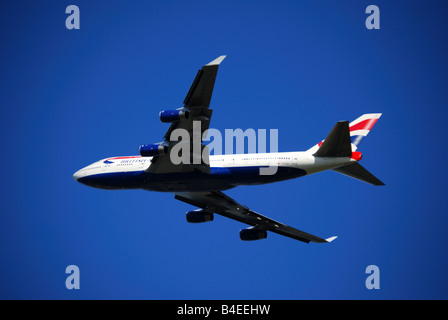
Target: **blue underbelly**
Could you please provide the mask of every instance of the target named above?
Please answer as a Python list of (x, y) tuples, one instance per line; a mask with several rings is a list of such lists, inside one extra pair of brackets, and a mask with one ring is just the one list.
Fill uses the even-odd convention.
[(249, 167), (211, 167), (210, 174), (199, 172), (152, 174), (144, 171), (105, 173), (82, 178), (78, 181), (90, 186), (105, 189), (139, 189), (139, 188), (156, 191), (174, 192), (179, 191), (197, 191), (226, 190), (241, 185), (254, 185), (275, 182), (295, 178), (306, 175), (305, 171), (297, 168), (283, 167), (278, 167), (274, 175), (260, 175), (260, 167), (255, 166)]
[(260, 166), (251, 166), (249, 167), (235, 167), (215, 168), (211, 168), (211, 174), (214, 178), (219, 179), (221, 178), (236, 186), (239, 185), (248, 185), (261, 184), (291, 179), (306, 175), (306, 171), (298, 168), (284, 167), (277, 167), (275, 173), (270, 175), (266, 175), (260, 174)]

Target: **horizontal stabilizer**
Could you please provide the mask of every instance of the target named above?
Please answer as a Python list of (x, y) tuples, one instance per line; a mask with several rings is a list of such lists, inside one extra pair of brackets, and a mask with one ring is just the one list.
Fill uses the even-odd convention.
[(377, 186), (383, 185), (385, 184), (373, 175), (357, 162), (353, 163), (345, 166), (334, 169), (333, 170), (337, 172), (348, 176), (368, 183)]
[(352, 154), (350, 134), (348, 121), (341, 121), (336, 123), (336, 124), (330, 133), (320, 146), (316, 153), (314, 153), (314, 156), (319, 157), (350, 157)]

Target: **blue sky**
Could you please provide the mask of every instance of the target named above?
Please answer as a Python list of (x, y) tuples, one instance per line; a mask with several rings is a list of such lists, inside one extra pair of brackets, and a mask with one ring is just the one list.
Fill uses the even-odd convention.
[[(0, 299), (41, 299), (447, 299), (447, 227), (445, 123), (448, 81), (446, 3), (442, 1), (99, 1), (7, 1), (0, 1), (0, 131), (2, 177), (0, 227)], [(171, 194), (142, 191), (109, 191), (93, 189), (72, 181), (73, 172), (103, 157), (138, 154), (138, 145), (161, 141), (168, 126), (157, 119), (159, 110), (179, 108), (199, 67), (222, 54), (228, 55), (220, 67), (211, 104), (214, 111), (211, 127), (218, 129), (279, 129), (279, 151), (304, 151), (325, 137), (338, 120), (352, 120), (365, 113), (378, 112), (384, 113), (359, 149), (365, 155), (361, 164), (387, 184), (379, 188), (330, 172), (264, 186), (236, 188), (225, 193), (259, 213), (322, 237), (339, 236), (332, 244), (306, 244), (270, 233), (265, 241), (241, 242), (237, 232), (246, 225), (218, 216), (212, 223), (193, 225), (186, 223), (184, 213), (194, 207), (175, 200)], [(71, 4), (79, 5), (82, 26), (78, 31), (65, 29), (65, 8)], [(81, 290), (65, 289), (65, 268), (73, 263), (80, 268)], [(365, 8), (372, 3), (380, 7), (381, 30), (367, 30)], [(365, 289), (366, 267), (373, 264), (380, 267), (380, 290)]]

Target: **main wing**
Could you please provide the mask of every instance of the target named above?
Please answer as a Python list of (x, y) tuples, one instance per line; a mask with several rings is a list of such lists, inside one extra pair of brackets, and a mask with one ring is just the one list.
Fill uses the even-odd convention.
[[(166, 154), (155, 156), (147, 172), (154, 173), (177, 172), (187, 172), (197, 170), (208, 173), (210, 172), (208, 158), (203, 159), (202, 155), (208, 156), (208, 151), (203, 151), (206, 146), (202, 145), (202, 138), (204, 131), (209, 128), (212, 111), (209, 107), (219, 64), (223, 61), (226, 56), (221, 56), (205, 65), (199, 70), (184, 100), (184, 106), (179, 109), (187, 113), (188, 117), (172, 123), (164, 137), (164, 141), (160, 143), (169, 148)], [(184, 129), (189, 133), (190, 155), (190, 164), (181, 164), (175, 165), (171, 162), (170, 155), (171, 147), (178, 141), (170, 141), (171, 135), (175, 129)], [(200, 144), (200, 148), (193, 145), (193, 141)], [(189, 141), (181, 141), (185, 144)], [(193, 130), (194, 126), (198, 130)]]
[(269, 231), (308, 243), (311, 242), (324, 243), (333, 241), (336, 237), (333, 237), (326, 239), (321, 238), (291, 227), (255, 212), (245, 206), (240, 204), (228, 196), (221, 192), (211, 191), (213, 192), (182, 192), (176, 193), (175, 198), (179, 200), (193, 205), (203, 209), (247, 224), (254, 227), (250, 229), (257, 229), (263, 231)]

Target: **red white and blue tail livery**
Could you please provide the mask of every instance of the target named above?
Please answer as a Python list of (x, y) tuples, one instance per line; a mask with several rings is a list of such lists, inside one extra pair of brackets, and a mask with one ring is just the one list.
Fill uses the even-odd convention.
[[(209, 155), (206, 146), (202, 144), (203, 132), (209, 128), (212, 111), (209, 107), (218, 67), (226, 56), (221, 56), (200, 68), (186, 97), (182, 108), (159, 112), (160, 121), (171, 124), (162, 142), (140, 146), (140, 155), (111, 157), (100, 160), (75, 172), (73, 179), (88, 186), (104, 189), (139, 189), (173, 193), (176, 199), (200, 208), (186, 213), (186, 220), (193, 223), (212, 221), (215, 213), (244, 223), (251, 226), (240, 231), (240, 239), (245, 240), (266, 239), (268, 231), (306, 242), (328, 243), (337, 237), (321, 238), (289, 226), (257, 213), (226, 195), (222, 191), (242, 185), (256, 185), (270, 183), (296, 178), (327, 170), (332, 170), (373, 185), (384, 184), (358, 163), (362, 156), (357, 149), (361, 141), (370, 131), (381, 115), (380, 113), (365, 114), (352, 122), (339, 121), (324, 140), (307, 151), (295, 152), (243, 154)], [(179, 141), (171, 138), (172, 133), (179, 129), (192, 133), (197, 127), (202, 131), (182, 142), (193, 146), (189, 158), (199, 160), (176, 163), (172, 161), (171, 152), (175, 155)], [(261, 174), (262, 170), (274, 166), (275, 170), (268, 174)], [(200, 148), (193, 147), (199, 136)]]
[(381, 113), (375, 113), (373, 114), (365, 114), (355, 120), (349, 124), (350, 134), (352, 146), (352, 151), (356, 151), (363, 138), (366, 137), (372, 128), (381, 116)]
[[(365, 114), (350, 123), (349, 126), (351, 145), (352, 152), (356, 151), (361, 142), (368, 134), (372, 128), (381, 116), (381, 113), (372, 113), (370, 114)], [(325, 141), (323, 140), (314, 146), (307, 151), (314, 153), (322, 144)]]

